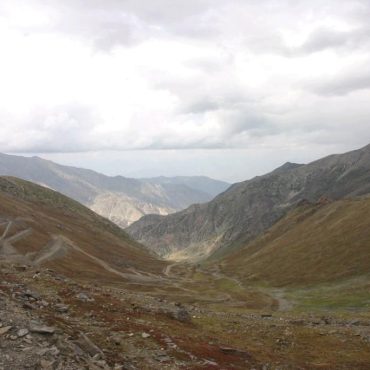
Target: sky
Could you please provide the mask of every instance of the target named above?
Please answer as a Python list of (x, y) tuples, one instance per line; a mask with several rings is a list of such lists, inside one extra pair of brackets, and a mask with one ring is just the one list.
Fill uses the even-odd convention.
[(342, 152), (362, 147), (370, 142), (370, 0), (47, 0), (0, 0), (0, 151), (13, 154), (36, 155), (61, 163), (94, 169), (107, 174), (137, 177), (185, 175), (205, 175), (232, 182), (244, 180), (271, 170), (287, 161), (305, 163), (329, 154)]

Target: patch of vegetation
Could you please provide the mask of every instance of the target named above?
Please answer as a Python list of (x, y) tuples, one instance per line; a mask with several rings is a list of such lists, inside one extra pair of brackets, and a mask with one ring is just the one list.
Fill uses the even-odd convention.
[(289, 289), (286, 293), (287, 298), (295, 302), (295, 309), (301, 311), (313, 310), (348, 311), (368, 311), (370, 308), (370, 280), (368, 276), (363, 276), (365, 277), (350, 279), (339, 283), (323, 284), (307, 288), (295, 289)]

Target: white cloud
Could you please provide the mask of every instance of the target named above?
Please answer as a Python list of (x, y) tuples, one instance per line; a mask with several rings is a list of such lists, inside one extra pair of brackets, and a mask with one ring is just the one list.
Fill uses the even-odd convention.
[(183, 149), (248, 148), (299, 145), (305, 147), (316, 140), (324, 146), (337, 142), (338, 148), (343, 144), (362, 145), (368, 133), (365, 123), (370, 115), (370, 105), (361, 103), (370, 99), (368, 63), (370, 59), (368, 19), (370, 4), (367, 0), (293, 1), (160, 0), (154, 2), (143, 0), (91, 0), (88, 7), (83, 0), (54, 0), (46, 3), (40, 0), (3, 0), (0, 5), (0, 151), (15, 152), (77, 152), (142, 149)]

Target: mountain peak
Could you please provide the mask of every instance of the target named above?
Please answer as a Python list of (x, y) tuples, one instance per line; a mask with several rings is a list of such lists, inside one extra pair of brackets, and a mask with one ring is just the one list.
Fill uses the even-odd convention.
[(278, 173), (292, 170), (299, 167), (303, 165), (304, 164), (300, 164), (291, 162), (285, 162), (284, 164), (274, 170), (273, 173)]

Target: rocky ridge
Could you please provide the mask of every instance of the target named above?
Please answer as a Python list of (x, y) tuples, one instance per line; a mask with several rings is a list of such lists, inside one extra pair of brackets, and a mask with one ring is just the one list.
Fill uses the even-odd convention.
[(170, 259), (178, 259), (197, 260), (205, 258), (214, 253), (221, 254), (226, 250), (231, 250), (246, 243), (262, 233), (270, 227), (303, 199), (314, 202), (318, 201), (323, 196), (334, 200), (346, 197), (353, 197), (370, 193), (370, 145), (362, 149), (339, 155), (333, 155), (305, 165), (300, 165), (288, 163), (266, 175), (233, 185), (226, 191), (208, 203), (193, 205), (183, 211), (167, 216), (145, 216), (126, 229), (130, 235), (160, 255)]

